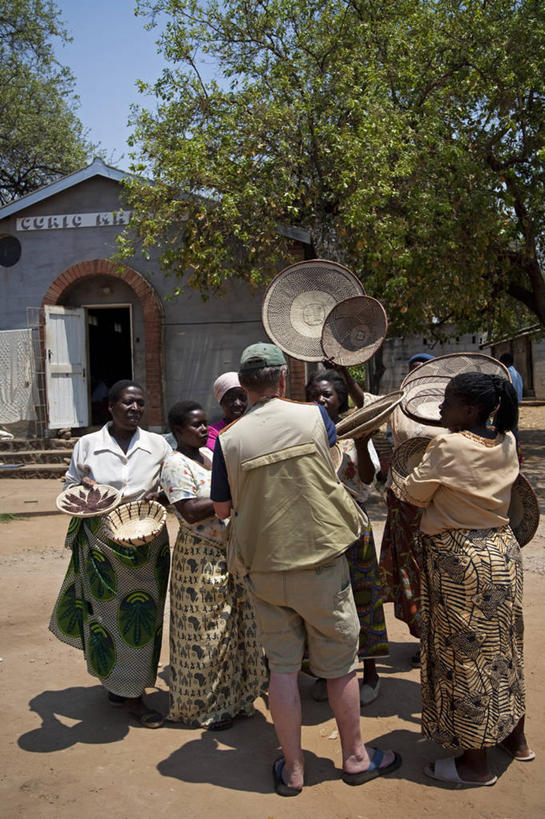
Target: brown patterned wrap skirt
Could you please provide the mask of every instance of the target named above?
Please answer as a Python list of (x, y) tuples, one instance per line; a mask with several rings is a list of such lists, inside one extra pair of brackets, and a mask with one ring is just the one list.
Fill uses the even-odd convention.
[(262, 649), (258, 640), (253, 609), (244, 588), (228, 573), (225, 554), (218, 545), (181, 524), (173, 553), (171, 581), (170, 648), (170, 707), (168, 719), (196, 727), (204, 727), (242, 714), (250, 717), (254, 712), (253, 701), (267, 690), (268, 680)]
[(499, 529), (481, 530), (450, 530), (434, 536), (423, 536), (423, 564), (421, 596), (421, 630), (422, 727), (425, 735), (446, 748), (481, 749), (496, 745), (508, 736), (525, 712), (525, 689), (523, 667), (523, 623), (522, 604), (523, 582), (520, 548), (509, 525)]

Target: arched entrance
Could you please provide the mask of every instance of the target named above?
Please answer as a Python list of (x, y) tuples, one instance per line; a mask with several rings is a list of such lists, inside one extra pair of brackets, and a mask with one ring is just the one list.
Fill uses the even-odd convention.
[[(159, 429), (164, 425), (163, 380), (163, 306), (154, 288), (141, 274), (129, 267), (121, 268), (103, 258), (79, 263), (68, 268), (55, 279), (46, 291), (42, 304), (46, 306), (64, 305), (70, 303), (70, 293), (74, 294), (83, 285), (91, 286), (95, 283), (102, 282), (100, 290), (103, 294), (108, 290), (107, 279), (120, 281), (135, 294), (142, 312), (143, 330), (142, 373), (135, 372), (134, 377), (143, 379), (147, 395), (147, 422), (149, 427)], [(140, 337), (134, 340), (140, 345)]]

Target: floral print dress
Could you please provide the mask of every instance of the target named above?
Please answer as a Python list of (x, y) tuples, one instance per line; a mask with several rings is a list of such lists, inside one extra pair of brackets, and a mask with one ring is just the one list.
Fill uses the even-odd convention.
[[(253, 610), (243, 587), (228, 573), (225, 555), (227, 524), (214, 516), (194, 524), (188, 524), (175, 508), (181, 526), (173, 553), (171, 580), (170, 649), (170, 707), (168, 719), (192, 726), (208, 727), (241, 714), (251, 716), (254, 712), (254, 700), (267, 690), (267, 678), (262, 651), (258, 641)], [(177, 451), (165, 460), (161, 477), (161, 485), (171, 503), (186, 499), (210, 497), (211, 452), (203, 447), (204, 466)]]

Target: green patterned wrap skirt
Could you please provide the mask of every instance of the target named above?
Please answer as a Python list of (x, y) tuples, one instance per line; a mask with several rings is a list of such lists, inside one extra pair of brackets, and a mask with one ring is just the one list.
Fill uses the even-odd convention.
[(520, 549), (510, 526), (497, 529), (483, 530), (449, 530), (435, 536), (422, 536), (424, 562), (421, 591), (421, 630), (422, 727), (425, 735), (446, 748), (467, 749), (483, 749), (498, 744), (508, 736), (525, 712), (525, 689), (523, 667), (523, 625), (522, 602), (523, 582)]
[(170, 564), (168, 534), (165, 526), (153, 541), (139, 547), (123, 547), (106, 538), (101, 516), (90, 518), (71, 518), (65, 543), (73, 554), (52, 615), (49, 628), (60, 640), (83, 651), (90, 674), (98, 678), (107, 690), (117, 695), (131, 698), (141, 696), (146, 688), (155, 684), (161, 647), (163, 618)]

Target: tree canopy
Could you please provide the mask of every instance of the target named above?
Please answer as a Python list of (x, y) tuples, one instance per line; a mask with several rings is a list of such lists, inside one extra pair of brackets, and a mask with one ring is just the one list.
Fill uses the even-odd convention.
[[(135, 210), (132, 238), (123, 238), (120, 253), (132, 253), (135, 237), (144, 247), (159, 246), (164, 270), (181, 277), (205, 294), (236, 275), (257, 285), (266, 282), (282, 263), (289, 261), (290, 243), (279, 226), (297, 227), (309, 233), (312, 255), (339, 260), (357, 273), (368, 292), (384, 302), (396, 332), (423, 330), (439, 335), (447, 328), (505, 330), (537, 317), (545, 326), (545, 286), (542, 273), (545, 189), (545, 5), (538, 0), (290, 0), (141, 0), (137, 7), (151, 22), (165, 21), (160, 47), (171, 64), (155, 84), (156, 111), (139, 110), (134, 136), (134, 170), (151, 174), (154, 185), (129, 182), (128, 195)], [(210, 60), (219, 79), (208, 79), (199, 67)]]
[(55, 60), (53, 45), (55, 37), (67, 42), (68, 37), (60, 21), (59, 12), (54, 3), (46, 0), (0, 0), (0, 206), (84, 165), (93, 147), (86, 140), (82, 125), (75, 113), (77, 101), (74, 91), (74, 80), (68, 68), (62, 66)]

